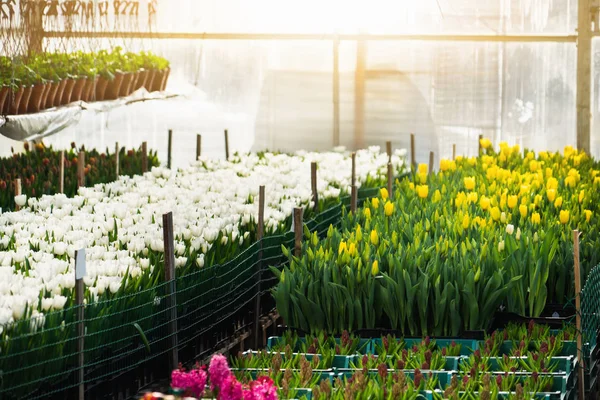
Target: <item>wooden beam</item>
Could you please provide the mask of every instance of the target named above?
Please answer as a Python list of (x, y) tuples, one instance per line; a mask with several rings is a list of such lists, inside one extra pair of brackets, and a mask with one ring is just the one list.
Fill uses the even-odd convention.
[(591, 7), (590, 0), (578, 0), (578, 28), (577, 51), (577, 94), (576, 98), (577, 110), (577, 148), (590, 154), (591, 146), (590, 138), (591, 132), (591, 95), (592, 75), (591, 71), (592, 55), (592, 37)]
[(365, 80), (366, 62), (367, 46), (366, 41), (362, 40), (357, 42), (355, 78), (354, 115), (354, 149), (360, 149), (365, 147), (365, 143), (364, 139), (365, 135), (364, 125), (365, 103)]
[(340, 146), (340, 109), (339, 100), (340, 90), (339, 85), (340, 81), (339, 74), (339, 39), (335, 38), (333, 41), (333, 146)]

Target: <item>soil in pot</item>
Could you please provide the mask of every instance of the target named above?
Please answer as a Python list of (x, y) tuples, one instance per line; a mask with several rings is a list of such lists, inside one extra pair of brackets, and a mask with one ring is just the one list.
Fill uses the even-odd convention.
[(74, 87), (72, 95), (71, 102), (79, 101), (81, 100), (83, 95), (83, 91), (87, 83), (87, 78), (83, 77), (85, 78), (81, 78), (77, 79)]
[(122, 81), (119, 93), (119, 97), (125, 97), (129, 95), (129, 91), (132, 81), (134, 78), (134, 74), (132, 73), (125, 73), (125, 74)]
[(0, 90), (0, 114), (4, 114), (4, 106), (6, 103), (9, 96), (10, 88), (7, 86), (3, 86)]
[(26, 114), (27, 113), (30, 100), (33, 90), (33, 86), (29, 86), (29, 87), (24, 88), (23, 95), (19, 104), (18, 111), (18, 115)]
[(39, 83), (33, 86), (29, 102), (27, 108), (27, 113), (35, 113), (40, 112), (42, 99), (44, 98), (44, 94), (46, 90), (46, 84)]
[(97, 101), (101, 101), (105, 100), (105, 95), (107, 87), (110, 82), (109, 80), (103, 77), (99, 77), (94, 92), (94, 100)]
[(53, 82), (49, 84), (49, 86), (48, 93), (46, 97), (46, 101), (44, 107), (44, 109), (52, 108), (54, 105), (55, 98), (60, 84), (60, 82)]
[(72, 95), (76, 81), (73, 79), (69, 79), (65, 80), (67, 81), (66, 85), (62, 94), (61, 103), (61, 105), (65, 105), (70, 103), (72, 100)]
[(151, 92), (155, 92), (161, 90), (162, 81), (164, 77), (166, 70), (159, 70), (161, 71), (156, 71), (153, 83), (152, 84), (152, 88)]
[(113, 80), (109, 82), (107, 86), (104, 98), (106, 100), (114, 100), (119, 97), (120, 89), (124, 78), (124, 74), (117, 72)]
[(165, 91), (166, 89), (167, 82), (170, 75), (171, 70), (169, 66), (165, 71), (164, 74), (160, 91)]
[(145, 86), (150, 71), (144, 70), (143, 69), (139, 71), (139, 76), (137, 81), (134, 87), (134, 91), (135, 91)]
[(59, 107), (62, 103), (62, 98), (67, 85), (68, 84), (67, 79), (62, 79), (58, 84), (58, 86), (56, 94), (53, 102), (53, 106), (55, 107)]

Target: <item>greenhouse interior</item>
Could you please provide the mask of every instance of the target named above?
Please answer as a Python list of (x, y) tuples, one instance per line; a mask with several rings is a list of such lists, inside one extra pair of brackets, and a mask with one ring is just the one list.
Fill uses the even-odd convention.
[(600, 123), (600, 0), (278, 0), (0, 0), (0, 399), (122, 400), (133, 399), (301, 400), (520, 399), (575, 400), (600, 398)]

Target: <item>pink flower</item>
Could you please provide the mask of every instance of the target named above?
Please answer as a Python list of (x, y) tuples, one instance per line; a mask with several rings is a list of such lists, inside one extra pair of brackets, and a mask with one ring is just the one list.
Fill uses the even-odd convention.
[(277, 400), (277, 389), (274, 385), (273, 381), (269, 377), (261, 376), (254, 381), (250, 383), (249, 390), (244, 391), (244, 400)]
[(182, 369), (172, 371), (171, 379), (171, 387), (181, 389), (188, 391), (192, 393), (198, 398), (204, 391), (207, 379), (207, 375), (205, 371), (199, 369), (195, 369), (189, 372)]
[[(234, 376), (230, 374), (223, 380), (219, 386), (219, 391), (218, 400), (244, 400), (244, 394), (242, 389), (242, 385)], [(212, 365), (212, 359), (211, 362)]]
[(210, 362), (209, 371), (211, 387), (211, 391), (218, 387), (221, 391), (221, 387), (226, 378), (230, 376), (231, 374), (226, 358), (222, 354), (218, 354), (213, 356)]

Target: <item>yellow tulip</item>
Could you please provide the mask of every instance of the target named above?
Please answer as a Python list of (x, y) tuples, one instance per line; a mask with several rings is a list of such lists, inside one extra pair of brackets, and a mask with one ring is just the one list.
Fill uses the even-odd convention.
[(456, 164), (454, 161), (445, 159), (442, 159), (440, 162), (440, 170), (443, 172), (445, 172), (449, 170), (456, 170)]
[(547, 178), (548, 178), (552, 177), (553, 173), (553, 170), (550, 168), (548, 166), (545, 170), (545, 174)]
[(565, 185), (570, 187), (573, 188), (575, 187), (576, 183), (575, 177), (570, 175), (566, 177), (565, 177), (564, 181)]
[(547, 189), (555, 189), (555, 191), (558, 187), (558, 181), (557, 179), (553, 177), (549, 177), (546, 184)]
[(388, 217), (392, 215), (394, 210), (394, 204), (388, 201), (387, 201), (384, 207), (384, 211), (386, 216), (388, 216)]
[(462, 225), (464, 229), (467, 229), (469, 227), (470, 223), (470, 219), (468, 215), (465, 215), (463, 218)]
[(492, 218), (494, 221), (498, 221), (500, 219), (501, 213), (499, 208), (497, 207), (492, 207), (490, 210), (490, 214)]
[(410, 190), (414, 190), (415, 188), (415, 186), (413, 182), (410, 182), (409, 185)]
[(460, 207), (464, 204), (466, 200), (466, 196), (464, 192), (459, 192), (456, 197), (455, 201), (455, 205), (456, 207)]
[(562, 196), (560, 196), (555, 200), (554, 204), (556, 208), (560, 208), (561, 207), (563, 203), (563, 199)]
[(555, 200), (556, 196), (556, 189), (548, 189), (546, 192), (548, 200), (551, 202), (553, 202)]
[(427, 174), (429, 169), (427, 164), (421, 163), (418, 166), (418, 173), (425, 174)]
[(585, 197), (585, 193), (584, 190), (581, 190), (579, 194), (578, 201), (579, 199), (579, 203), (583, 203), (581, 202), (583, 201)]
[(345, 242), (344, 241), (340, 242), (340, 243), (338, 251), (338, 254), (342, 254), (346, 249), (347, 247)]
[(480, 205), (483, 211), (487, 210), (490, 206), (490, 200), (488, 197), (484, 196), (482, 196), (480, 200)]
[(374, 260), (372, 264), (372, 267), (371, 272), (373, 276), (374, 276), (378, 275), (379, 271), (378, 262), (377, 260)]
[(578, 155), (573, 157), (573, 164), (576, 166), (580, 165), (580, 164), (582, 157), (581, 155)]
[(417, 193), (419, 197), (423, 199), (428, 197), (429, 189), (427, 185), (418, 185), (417, 188)]
[(356, 245), (355, 243), (350, 243), (348, 250), (349, 255), (351, 256), (355, 256), (357, 252)]
[(442, 197), (440, 191), (438, 190), (437, 189), (434, 193), (433, 198), (433, 202), (436, 203), (440, 201)]
[(388, 199), (389, 195), (389, 194), (386, 188), (381, 188), (380, 191), (380, 195), (381, 197), (384, 201)]
[(476, 203), (478, 199), (478, 195), (477, 192), (471, 192), (467, 194), (467, 199), (469, 203)]
[(508, 196), (507, 204), (510, 209), (515, 208), (518, 202), (518, 197), (515, 195), (512, 195)]
[(541, 217), (539, 213), (535, 212), (531, 214), (531, 220), (533, 224), (540, 224), (541, 220)]
[(464, 180), (464, 184), (466, 189), (469, 190), (473, 190), (475, 187), (475, 177), (465, 177)]
[(365, 208), (364, 210), (364, 214), (366, 219), (370, 219), (371, 217), (371, 212), (369, 208)]
[(591, 218), (592, 214), (592, 212), (593, 211), (585, 209), (587, 210), (584, 210), (585, 218), (587, 222), (589, 222)]
[(357, 224), (356, 231), (356, 239), (358, 242), (362, 241), (363, 236), (360, 224)]
[(370, 234), (370, 240), (373, 245), (377, 246), (379, 243), (379, 238), (378, 234), (376, 230), (372, 230)]
[(529, 164), (529, 168), (531, 172), (533, 172), (537, 171), (539, 167), (539, 163), (535, 160), (531, 160)]
[(372, 200), (372, 204), (375, 209), (377, 209), (379, 206), (379, 200), (377, 198), (373, 198)]
[(559, 214), (560, 223), (565, 224), (569, 221), (569, 211), (567, 210), (561, 210)]
[(528, 209), (526, 205), (521, 204), (519, 207), (519, 211), (522, 218), (525, 218), (527, 215)]
[(418, 176), (419, 183), (423, 184), (427, 182), (427, 178), (428, 174), (427, 173), (423, 173), (419, 172), (418, 174), (417, 172), (417, 178)]
[(487, 138), (483, 138), (479, 140), (481, 141), (480, 142), (481, 146), (483, 149), (487, 149), (491, 147), (492, 145), (491, 140)]

